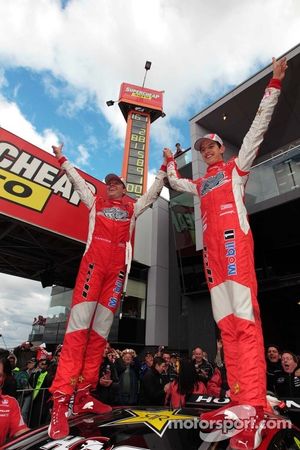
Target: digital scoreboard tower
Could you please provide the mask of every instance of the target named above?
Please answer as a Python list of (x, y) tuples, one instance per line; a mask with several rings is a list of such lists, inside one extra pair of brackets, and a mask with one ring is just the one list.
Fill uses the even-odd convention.
[(127, 190), (128, 194), (134, 198), (140, 197), (147, 190), (147, 179), (149, 152), (150, 124), (158, 118), (165, 115), (163, 112), (163, 91), (158, 91), (126, 83), (122, 83), (118, 103), (127, 124), (122, 172), (121, 176), (126, 180)]

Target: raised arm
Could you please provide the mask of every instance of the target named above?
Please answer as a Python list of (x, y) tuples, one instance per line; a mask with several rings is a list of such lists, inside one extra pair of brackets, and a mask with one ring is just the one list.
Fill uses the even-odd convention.
[(165, 160), (157, 174), (153, 183), (149, 189), (138, 199), (134, 206), (135, 216), (137, 217), (149, 207), (153, 204), (153, 203), (158, 197), (164, 185), (164, 178), (167, 176), (166, 171), (166, 164)]
[(177, 191), (190, 193), (194, 195), (198, 195), (196, 184), (192, 180), (188, 179), (180, 178), (177, 172), (177, 167), (172, 153), (170, 149), (166, 148), (164, 150), (164, 156), (167, 162), (167, 169), (168, 179), (170, 184), (173, 189)]
[(83, 202), (90, 210), (95, 200), (94, 195), (86, 182), (79, 174), (72, 164), (69, 162), (62, 152), (63, 144), (58, 145), (60, 146), (52, 146), (53, 152), (58, 161), (61, 166), (65, 171), (68, 178), (72, 184), (75, 190), (78, 194), (82, 202)]
[(284, 78), (287, 67), (286, 58), (283, 58), (277, 62), (274, 57), (272, 61), (273, 65), (273, 76), (266, 89), (264, 95), (260, 104), (254, 120), (249, 130), (244, 139), (240, 150), (238, 156), (235, 161), (240, 170), (247, 173), (250, 169), (253, 162), (256, 156), (260, 145), (271, 120), (272, 115), (280, 94), (281, 82)]

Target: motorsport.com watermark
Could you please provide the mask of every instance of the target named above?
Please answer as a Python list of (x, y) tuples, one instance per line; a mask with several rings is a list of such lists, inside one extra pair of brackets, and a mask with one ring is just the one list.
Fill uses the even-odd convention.
[[(190, 419), (184, 419), (173, 420), (169, 422), (168, 427), (170, 429), (184, 429), (188, 430), (195, 429), (200, 429), (200, 437), (205, 441), (214, 442), (228, 439), (246, 429), (250, 429), (261, 432), (262, 430), (267, 429), (273, 430), (290, 429), (292, 428), (292, 424), (290, 420), (283, 418), (271, 417), (261, 420), (257, 420), (254, 407), (234, 406), (236, 407), (231, 407), (226, 410), (226, 415), (221, 418), (217, 410), (215, 416), (209, 420), (203, 420), (200, 418), (195, 417)], [(242, 409), (243, 414), (240, 414)]]

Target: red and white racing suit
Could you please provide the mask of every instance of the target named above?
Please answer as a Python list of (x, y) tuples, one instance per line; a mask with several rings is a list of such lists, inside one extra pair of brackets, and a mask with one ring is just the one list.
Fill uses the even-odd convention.
[(88, 386), (95, 387), (98, 381), (98, 374), (108, 336), (123, 290), (124, 281), (126, 277), (126, 266), (130, 264), (130, 241), (136, 218), (157, 199), (163, 186), (163, 179), (166, 175), (166, 167), (162, 166), (153, 184), (147, 192), (134, 203), (125, 197), (119, 200), (110, 200), (93, 194), (85, 181), (67, 159), (62, 157), (59, 161), (82, 201), (89, 208), (89, 228), (86, 249), (81, 262), (73, 294), (71, 310), (56, 376), (50, 389), (51, 392), (59, 392), (65, 394), (72, 394), (75, 388), (82, 389)]
[(228, 379), (232, 400), (242, 404), (249, 404), (255, 406), (266, 406), (266, 372), (263, 339), (257, 295), (257, 287), (253, 251), (253, 240), (244, 203), (244, 191), (249, 171), (268, 126), (280, 93), (280, 80), (272, 79), (267, 88), (251, 127), (244, 139), (237, 157), (227, 162), (222, 161), (208, 167), (205, 175), (198, 180), (179, 179), (173, 158), (168, 158), (167, 172), (171, 187), (178, 191), (187, 192), (200, 197), (200, 204), (203, 228), (203, 256), (207, 282), (210, 291), (214, 318), (220, 328), (223, 342)]
[(0, 391), (0, 444), (1, 448), (7, 439), (11, 438), (22, 431), (29, 430), (23, 420), (20, 409), (19, 405), (16, 399), (10, 396), (6, 395), (2, 395)]

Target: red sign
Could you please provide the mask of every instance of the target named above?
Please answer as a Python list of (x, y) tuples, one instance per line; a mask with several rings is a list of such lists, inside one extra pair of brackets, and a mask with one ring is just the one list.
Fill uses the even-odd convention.
[(119, 102), (131, 103), (130, 104), (162, 111), (163, 109), (163, 92), (150, 89), (126, 83), (122, 83), (120, 90), (120, 95)]
[[(86, 241), (88, 225), (88, 210), (82, 203), (65, 173), (60, 167), (55, 157), (30, 143), (5, 130), (0, 127), (0, 213), (44, 229), (82, 242)], [(106, 192), (105, 184), (85, 173), (77, 170), (90, 186), (93, 192), (105, 196)]]

